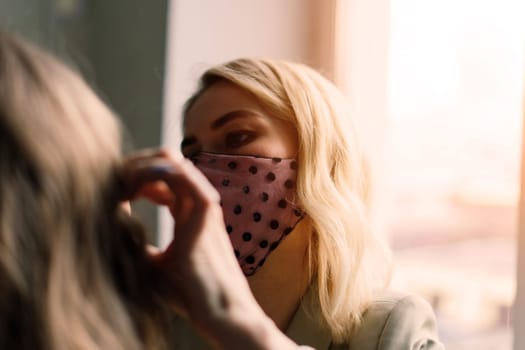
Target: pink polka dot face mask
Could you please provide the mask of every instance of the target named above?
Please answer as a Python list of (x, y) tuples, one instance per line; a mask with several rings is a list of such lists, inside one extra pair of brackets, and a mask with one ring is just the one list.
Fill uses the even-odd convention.
[(296, 194), (295, 187), (297, 162), (293, 159), (270, 158), (201, 152), (191, 158), (195, 164), (204, 174), (220, 194), (225, 224), (236, 255), (240, 265), (245, 275), (253, 275), (259, 267), (263, 265), (268, 254), (274, 250), (285, 236), (291, 233), (295, 226), (303, 216), (295, 201)]

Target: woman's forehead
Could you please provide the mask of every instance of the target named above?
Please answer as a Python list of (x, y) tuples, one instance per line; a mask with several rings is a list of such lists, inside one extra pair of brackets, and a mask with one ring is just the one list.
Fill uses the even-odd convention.
[(223, 81), (214, 84), (207, 88), (196, 98), (188, 109), (183, 117), (183, 125), (184, 129), (192, 129), (195, 127), (201, 127), (205, 124), (213, 123), (213, 119), (230, 112), (237, 110), (251, 110), (264, 115), (266, 114), (255, 96), (235, 84)]

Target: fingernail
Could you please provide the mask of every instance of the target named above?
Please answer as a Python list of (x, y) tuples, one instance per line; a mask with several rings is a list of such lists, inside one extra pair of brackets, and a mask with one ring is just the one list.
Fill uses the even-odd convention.
[(152, 166), (151, 170), (156, 173), (163, 173), (161, 174), (168, 173), (172, 173), (175, 171), (175, 167), (173, 165), (169, 165), (165, 164), (167, 165), (156, 165)]

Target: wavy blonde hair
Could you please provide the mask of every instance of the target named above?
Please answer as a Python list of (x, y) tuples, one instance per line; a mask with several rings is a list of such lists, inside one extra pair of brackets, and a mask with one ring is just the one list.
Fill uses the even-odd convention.
[(0, 349), (128, 349), (163, 348), (165, 335), (163, 307), (151, 290), (150, 267), (144, 251), (145, 239), (144, 231), (121, 210), (117, 190), (117, 168), (121, 160), (120, 126), (113, 114), (98, 98), (80, 77), (55, 59), (29, 44), (0, 32), (0, 330)]
[(312, 231), (308, 257), (310, 274), (316, 283), (322, 316), (336, 342), (342, 342), (348, 339), (361, 320), (361, 315), (376, 291), (385, 287), (390, 279), (390, 255), (388, 249), (372, 232), (368, 218), (368, 206), (370, 190), (368, 168), (349, 114), (345, 98), (334, 85), (314, 70), (302, 64), (276, 60), (243, 58), (210, 68), (201, 77), (198, 90), (185, 104), (184, 115), (207, 88), (219, 81), (229, 81), (255, 96), (258, 101), (269, 114), (292, 123), (297, 129), (299, 145), (297, 190), (300, 203), (307, 215)]

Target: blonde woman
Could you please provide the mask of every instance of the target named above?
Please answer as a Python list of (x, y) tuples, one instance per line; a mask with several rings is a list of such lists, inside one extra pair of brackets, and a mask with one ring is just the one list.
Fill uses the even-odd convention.
[[(204, 173), (221, 195), (224, 221), (238, 261), (259, 304), (280, 329), (299, 344), (309, 345), (317, 349), (440, 349), (433, 312), (426, 302), (415, 296), (394, 295), (386, 292), (390, 270), (388, 251), (371, 230), (367, 215), (367, 204), (369, 187), (366, 163), (341, 94), (331, 83), (309, 67), (291, 62), (260, 59), (239, 59), (208, 69), (201, 78), (199, 88), (187, 102), (184, 110), (182, 152)], [(207, 348), (207, 344), (196, 337), (180, 321), (178, 338), (181, 346), (188, 349)]]
[[(168, 321), (175, 310), (182, 311), (206, 339), (217, 347), (231, 349), (293, 349), (298, 347), (283, 335), (257, 304), (235, 259), (225, 231), (217, 193), (190, 161), (159, 151), (144, 151), (124, 161), (120, 149), (120, 129), (115, 117), (78, 75), (39, 49), (0, 32), (0, 349), (70, 349), (130, 350), (171, 348)], [(158, 204), (168, 206), (177, 222), (172, 243), (163, 253), (147, 253), (143, 229), (124, 211), (121, 201), (143, 195)]]

